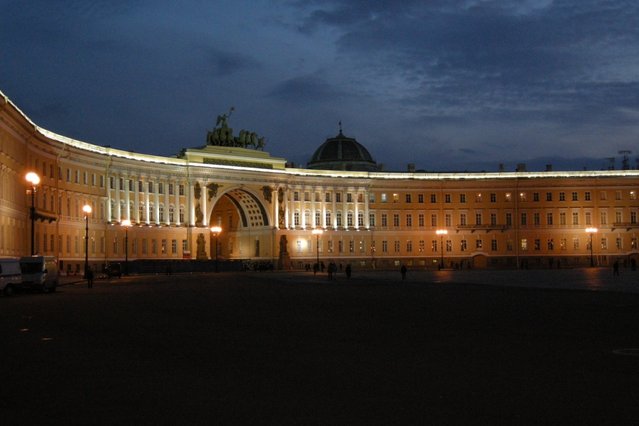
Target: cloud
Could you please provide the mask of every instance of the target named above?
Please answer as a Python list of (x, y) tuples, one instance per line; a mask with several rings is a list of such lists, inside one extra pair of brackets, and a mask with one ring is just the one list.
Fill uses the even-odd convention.
[(312, 103), (316, 102), (321, 103), (328, 101), (336, 101), (346, 96), (346, 93), (339, 91), (324, 80), (316, 76), (308, 75), (288, 79), (278, 84), (267, 96), (283, 101), (301, 103)]

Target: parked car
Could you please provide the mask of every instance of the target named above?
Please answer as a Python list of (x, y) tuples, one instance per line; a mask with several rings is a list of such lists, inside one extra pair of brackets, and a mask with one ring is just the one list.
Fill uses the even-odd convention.
[(22, 277), (19, 259), (17, 258), (0, 258), (0, 290), (3, 294), (8, 296), (13, 294), (16, 288), (19, 287), (22, 281)]
[(110, 278), (114, 277), (121, 278), (122, 272), (120, 263), (110, 263), (106, 265), (105, 270), (106, 275)]
[(22, 281), (20, 286), (24, 288), (41, 290), (43, 292), (55, 292), (59, 282), (58, 264), (56, 258), (52, 256), (42, 256), (35, 255), (20, 258), (20, 266), (22, 274)]

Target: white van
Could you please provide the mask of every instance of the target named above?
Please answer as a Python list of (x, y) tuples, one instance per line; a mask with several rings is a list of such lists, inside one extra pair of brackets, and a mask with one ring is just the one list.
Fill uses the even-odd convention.
[(20, 286), (22, 279), (20, 261), (16, 258), (0, 258), (0, 291), (6, 295), (12, 295), (16, 287)]
[(58, 266), (57, 259), (52, 256), (39, 256), (24, 257), (20, 258), (20, 265), (22, 273), (22, 282), (21, 286), (27, 288), (34, 288), (44, 292), (55, 291), (59, 281)]

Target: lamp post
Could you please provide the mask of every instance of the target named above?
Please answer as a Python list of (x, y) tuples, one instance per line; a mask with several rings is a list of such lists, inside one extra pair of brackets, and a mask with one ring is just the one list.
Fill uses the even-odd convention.
[(31, 256), (35, 255), (35, 194), (37, 185), (40, 183), (40, 178), (38, 174), (34, 172), (28, 172), (25, 177), (26, 181), (31, 185), (30, 193), (31, 191), (31, 205), (30, 209), (31, 229), (31, 235), (30, 233), (31, 241)]
[(319, 252), (319, 240), (320, 236), (324, 233), (323, 229), (317, 228), (312, 230), (312, 234), (316, 236), (316, 251), (317, 267), (318, 269), (320, 265)]
[(123, 226), (125, 230), (125, 256), (124, 275), (127, 276), (128, 274), (128, 228), (132, 226), (132, 224), (130, 220), (129, 219), (125, 219), (121, 221), (121, 226)]
[(437, 231), (436, 229), (436, 234), (440, 236), (441, 255), (439, 267), (440, 270), (444, 268), (444, 248), (443, 241), (444, 235), (448, 235), (448, 230), (444, 229), (438, 229)]
[(88, 277), (87, 272), (89, 267), (88, 256), (88, 240), (89, 220), (89, 216), (92, 212), (92, 208), (89, 204), (85, 204), (82, 209), (85, 214), (85, 257), (84, 274), (84, 278), (87, 279)]
[(593, 234), (597, 233), (598, 229), (594, 227), (590, 227), (585, 230), (590, 236), (590, 266), (594, 268), (593, 242)]
[(218, 236), (220, 232), (221, 234), (222, 228), (218, 226), (214, 226), (209, 229), (214, 237), (215, 251), (215, 272), (219, 272), (218, 267)]

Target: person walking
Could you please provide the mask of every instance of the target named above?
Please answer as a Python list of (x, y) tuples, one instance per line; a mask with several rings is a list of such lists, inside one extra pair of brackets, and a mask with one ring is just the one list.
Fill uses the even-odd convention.
[(350, 279), (352, 271), (350, 263), (346, 265), (345, 271), (347, 279)]
[(401, 268), (400, 269), (402, 280), (402, 281), (405, 280), (407, 271), (405, 264), (402, 264)]

